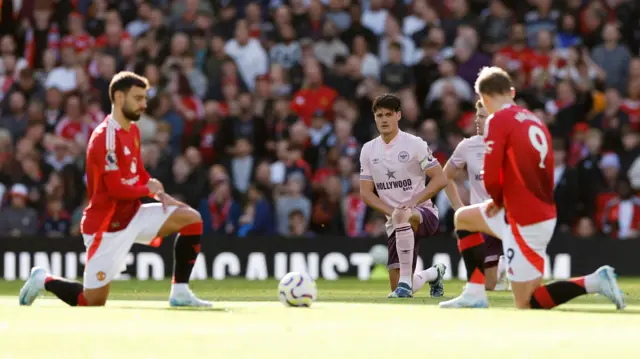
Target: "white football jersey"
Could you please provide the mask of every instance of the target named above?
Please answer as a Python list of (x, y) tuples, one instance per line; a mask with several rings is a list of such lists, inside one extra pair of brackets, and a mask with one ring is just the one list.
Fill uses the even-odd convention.
[(484, 160), (485, 148), (483, 136), (477, 135), (460, 142), (454, 151), (449, 161), (456, 167), (461, 169), (466, 167), (468, 175), (468, 179), (470, 190), (470, 204), (476, 204), (484, 202), (490, 198), (484, 186), (482, 173)]
[[(411, 199), (425, 188), (426, 170), (438, 164), (426, 142), (420, 138), (399, 130), (398, 135), (388, 144), (384, 142), (380, 136), (368, 142), (363, 146), (360, 157), (361, 168), (360, 175), (361, 180), (373, 181), (379, 197), (387, 204), (394, 208)], [(426, 208), (437, 216), (439, 212), (430, 199), (418, 206)], [(387, 216), (386, 230), (390, 236), (393, 231), (392, 220)]]

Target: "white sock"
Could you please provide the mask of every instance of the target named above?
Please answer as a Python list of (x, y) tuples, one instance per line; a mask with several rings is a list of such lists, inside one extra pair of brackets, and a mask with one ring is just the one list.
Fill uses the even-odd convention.
[(506, 266), (506, 262), (503, 255), (499, 257), (498, 266), (498, 278), (499, 278), (505, 273), (507, 269)]
[(398, 224), (395, 231), (396, 239), (396, 248), (398, 255), (400, 270), (400, 275), (399, 282), (405, 283), (411, 286), (413, 274), (413, 268), (414, 234), (409, 223)]
[(484, 284), (472, 283), (468, 282), (465, 287), (464, 292), (467, 292), (472, 294), (473, 295), (486, 295), (486, 291), (485, 286)]
[(584, 276), (584, 281), (585, 289), (587, 293), (595, 293), (599, 292), (600, 286), (599, 287), (598, 277), (596, 273), (593, 273), (588, 275)]
[(173, 283), (171, 289), (171, 295), (176, 294), (189, 292), (189, 287), (188, 283)]
[(412, 286), (412, 282), (411, 277), (407, 276), (401, 276), (399, 279), (399, 283), (405, 283), (409, 285), (410, 286)]
[(434, 266), (419, 272), (415, 273), (413, 277), (413, 289), (414, 293), (421, 289), (425, 283), (430, 282), (434, 280), (438, 277), (438, 271)]

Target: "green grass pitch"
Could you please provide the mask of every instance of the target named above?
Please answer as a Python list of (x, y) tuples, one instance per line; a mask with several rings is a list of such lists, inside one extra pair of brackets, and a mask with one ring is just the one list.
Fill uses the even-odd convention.
[[(428, 299), (428, 292), (420, 292), (413, 300), (387, 300), (387, 282), (344, 279), (336, 281), (318, 281), (319, 299), (311, 308), (286, 308), (277, 301), (275, 280), (251, 281), (236, 279), (221, 281), (194, 281), (191, 288), (202, 298), (216, 301), (214, 309), (169, 309), (167, 301), (169, 282), (113, 282), (111, 298), (106, 308), (70, 308), (50, 295), (38, 299), (33, 307), (18, 307), (17, 293), (22, 282), (0, 282), (0, 358), (50, 359), (153, 358), (189, 359), (202, 358), (267, 358), (325, 359), (332, 358), (443, 358), (640, 358), (640, 279), (622, 278), (620, 283), (630, 306), (620, 313), (603, 297), (589, 296), (550, 311), (519, 311), (511, 309), (511, 293), (490, 293), (490, 310), (445, 310), (437, 307), (438, 300)], [(445, 282), (446, 299), (457, 295), (463, 286), (460, 281)]]

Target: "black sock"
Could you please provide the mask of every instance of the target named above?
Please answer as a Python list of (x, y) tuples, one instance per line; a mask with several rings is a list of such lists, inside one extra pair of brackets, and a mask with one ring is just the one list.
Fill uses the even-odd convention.
[(550, 309), (554, 307), (567, 302), (579, 296), (587, 294), (583, 278), (578, 278), (565, 281), (558, 281), (547, 285), (541, 286), (535, 290), (530, 300), (530, 307), (534, 309)]
[(460, 253), (464, 260), (465, 266), (467, 271), (468, 281), (470, 283), (480, 284), (484, 286), (485, 282), (484, 270), (484, 266), (486, 247), (484, 243), (484, 239), (480, 233), (461, 230), (457, 230), (456, 233), (458, 237), (458, 245)]
[(45, 281), (45, 289), (54, 294), (60, 299), (71, 306), (87, 306), (83, 293), (84, 289), (82, 284), (74, 281), (70, 281), (62, 278), (50, 276)]
[(201, 234), (195, 235), (179, 235), (175, 242), (174, 253), (173, 283), (188, 283), (194, 265), (198, 254), (200, 251), (200, 244)]

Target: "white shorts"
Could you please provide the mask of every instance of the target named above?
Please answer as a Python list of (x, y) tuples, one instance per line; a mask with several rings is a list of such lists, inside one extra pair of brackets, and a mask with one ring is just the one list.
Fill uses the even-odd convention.
[(555, 218), (529, 225), (523, 226), (517, 225), (514, 227), (507, 222), (506, 214), (504, 208), (492, 218), (488, 218), (485, 213), (487, 202), (473, 206), (478, 206), (487, 225), (502, 242), (504, 254), (507, 261), (507, 275), (509, 280), (515, 282), (524, 282), (533, 280), (542, 277), (544, 273), (544, 259), (546, 256), (546, 249), (551, 239), (555, 229), (556, 222)]
[(178, 208), (174, 206), (168, 206), (165, 213), (161, 203), (149, 203), (141, 206), (125, 229), (117, 232), (104, 232), (100, 237), (96, 234), (89, 235), (83, 234), (84, 242), (88, 253), (93, 252), (92, 257), (86, 261), (83, 284), (85, 289), (95, 289), (107, 285), (117, 275), (126, 269), (126, 257), (134, 243), (138, 243), (148, 245), (157, 235), (159, 231), (168, 218)]

